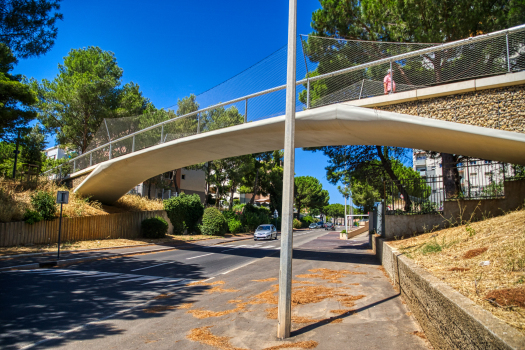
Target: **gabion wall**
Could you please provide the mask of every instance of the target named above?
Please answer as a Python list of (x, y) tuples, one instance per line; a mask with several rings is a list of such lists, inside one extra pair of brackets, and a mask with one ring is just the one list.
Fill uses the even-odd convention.
[(398, 104), (386, 106), (376, 107), (376, 109), (454, 122), (515, 132), (525, 133), (525, 85), (514, 86), (483, 90), (435, 98), (406, 102)]

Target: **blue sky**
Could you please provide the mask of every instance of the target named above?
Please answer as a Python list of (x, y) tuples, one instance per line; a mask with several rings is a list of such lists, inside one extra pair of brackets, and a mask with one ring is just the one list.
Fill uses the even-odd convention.
[[(38, 58), (20, 60), (14, 72), (38, 79), (53, 79), (58, 73), (58, 66), (70, 50), (90, 46), (98, 46), (104, 50), (114, 52), (120, 67), (124, 70), (123, 83), (132, 81), (140, 85), (142, 92), (158, 108), (173, 106), (181, 98), (191, 93), (198, 94), (226, 80), (287, 44), (288, 1), (269, 0), (261, 2), (243, 1), (136, 1), (97, 0), (83, 1), (64, 0), (61, 9), (65, 19), (59, 23), (58, 37), (52, 50)], [(327, 183), (325, 169), (327, 158), (320, 153), (307, 152), (297, 149), (296, 154), (296, 176), (310, 175), (319, 179), (330, 194), (330, 203), (344, 203), (344, 199), (338, 192), (336, 187)], [(318, 0), (300, 0), (298, 4), (298, 35), (311, 33), (311, 13), (320, 7)]]

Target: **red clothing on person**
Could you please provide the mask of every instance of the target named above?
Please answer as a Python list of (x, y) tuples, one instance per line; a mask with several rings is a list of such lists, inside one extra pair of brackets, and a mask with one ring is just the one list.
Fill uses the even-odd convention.
[(392, 78), (391, 80), (391, 76), (392, 75), (388, 74), (384, 77), (384, 84), (387, 84), (386, 89), (387, 87), (387, 92), (393, 91), (392, 90), (392, 86), (391, 81), (393, 81), (393, 86), (395, 91), (396, 85), (395, 80), (394, 82)]

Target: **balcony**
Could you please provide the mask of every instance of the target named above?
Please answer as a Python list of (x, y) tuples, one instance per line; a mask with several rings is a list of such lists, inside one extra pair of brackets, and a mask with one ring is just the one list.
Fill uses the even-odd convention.
[(426, 159), (416, 159), (415, 162), (415, 166), (422, 165), (426, 165)]

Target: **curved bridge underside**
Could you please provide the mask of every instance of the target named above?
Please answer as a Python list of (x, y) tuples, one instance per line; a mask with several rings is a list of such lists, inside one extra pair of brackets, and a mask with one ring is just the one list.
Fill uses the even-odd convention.
[[(413, 116), (352, 106), (342, 103), (297, 113), (295, 143), (296, 147), (309, 147), (333, 145), (374, 145), (395, 146), (444, 152), (525, 165), (525, 134), (504, 131)], [(195, 135), (168, 142), (101, 163), (93, 167), (88, 177), (76, 188), (76, 192), (89, 196), (104, 203), (112, 203), (138, 184), (156, 175), (175, 169), (207, 161), (283, 148), (284, 140), (284, 115), (268, 119), (235, 126)]]

